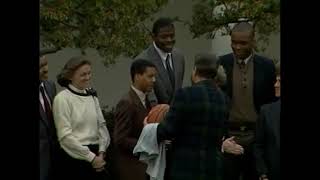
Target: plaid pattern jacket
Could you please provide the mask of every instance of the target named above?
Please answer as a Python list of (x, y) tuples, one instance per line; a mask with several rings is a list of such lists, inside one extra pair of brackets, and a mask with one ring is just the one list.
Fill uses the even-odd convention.
[(225, 97), (220, 89), (216, 87), (212, 80), (204, 80), (189, 87), (179, 89), (175, 95), (175, 98), (171, 107), (164, 120), (159, 125), (157, 131), (158, 142), (168, 139), (173, 139), (172, 148), (172, 152), (170, 157), (171, 161), (169, 173), (169, 180), (217, 180), (221, 179), (222, 167), (221, 141), (222, 139), (227, 118), (227, 109)]

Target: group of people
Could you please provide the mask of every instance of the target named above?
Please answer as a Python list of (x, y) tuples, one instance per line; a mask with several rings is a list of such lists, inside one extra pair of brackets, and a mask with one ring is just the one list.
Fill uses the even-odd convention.
[(165, 143), (166, 149), (164, 180), (213, 179), (220, 180), (276, 180), (280, 179), (280, 63), (275, 66), (271, 59), (257, 55), (254, 51), (255, 34), (252, 26), (246, 22), (241, 22), (235, 25), (231, 33), (231, 45), (233, 53), (219, 57), (209, 53), (200, 53), (196, 55), (191, 76), (192, 86), (182, 88), (184, 78), (185, 66), (184, 55), (174, 47), (175, 41), (175, 28), (173, 22), (170, 18), (160, 18), (154, 22), (152, 32), (153, 43), (133, 60), (130, 69), (132, 83), (128, 91), (119, 101), (115, 109), (113, 134), (109, 134), (99, 103), (96, 91), (90, 87), (91, 73), (91, 62), (85, 57), (81, 56), (71, 58), (65, 65), (57, 77), (58, 84), (66, 89), (56, 94), (56, 88), (53, 82), (48, 80), (48, 63), (46, 57), (40, 53), (39, 69), (40, 84), (39, 88), (40, 110), (40, 180), (73, 178), (71, 179), (106, 179), (105, 174), (106, 156), (106, 152), (112, 137), (114, 145), (113, 155), (115, 180), (146, 180), (151, 178), (146, 171), (148, 165), (139, 160), (139, 156), (133, 154), (134, 149), (144, 128), (150, 125), (145, 120), (150, 110), (158, 104), (169, 104), (170, 108), (164, 119), (157, 126), (155, 130), (157, 143)]

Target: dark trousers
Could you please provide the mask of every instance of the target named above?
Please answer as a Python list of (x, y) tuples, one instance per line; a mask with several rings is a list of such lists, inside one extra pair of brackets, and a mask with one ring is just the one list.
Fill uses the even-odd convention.
[(165, 145), (166, 147), (166, 165), (164, 177), (164, 180), (170, 180), (170, 174), (173, 172), (170, 172), (172, 160), (172, 144), (167, 144)]
[(240, 180), (240, 177), (242, 177), (241, 180), (258, 180), (258, 177), (256, 173), (255, 167), (255, 163), (253, 153), (253, 147), (251, 144), (250, 146), (244, 147), (244, 154), (242, 155), (234, 155), (226, 153), (224, 153), (224, 180)]
[[(67, 179), (86, 180), (103, 180), (107, 179), (107, 175), (105, 171), (100, 172), (96, 172), (94, 168), (92, 167), (91, 163), (83, 160), (79, 160), (71, 157), (71, 156), (64, 152), (62, 160), (61, 160), (63, 164), (62, 163), (63, 168), (62, 173), (63, 179)], [(98, 155), (98, 145), (90, 145), (88, 146), (91, 151), (97, 155)]]

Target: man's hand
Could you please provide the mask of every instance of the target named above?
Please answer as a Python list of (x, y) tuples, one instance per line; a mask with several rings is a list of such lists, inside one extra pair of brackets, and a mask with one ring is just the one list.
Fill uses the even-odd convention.
[(227, 139), (223, 141), (222, 146), (222, 151), (225, 152), (236, 155), (240, 155), (244, 153), (244, 150), (242, 146), (238, 144), (234, 141), (234, 136), (232, 137)]
[(264, 174), (260, 176), (259, 179), (260, 180), (268, 180), (268, 177)]
[(104, 160), (106, 156), (106, 153), (104, 151), (100, 151), (99, 154), (100, 157), (101, 155)]
[(147, 121), (148, 117), (147, 115), (144, 119), (143, 124), (145, 127), (148, 123)]

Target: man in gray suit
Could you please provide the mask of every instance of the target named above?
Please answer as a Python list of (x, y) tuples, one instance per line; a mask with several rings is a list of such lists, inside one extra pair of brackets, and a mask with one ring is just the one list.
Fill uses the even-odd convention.
[(157, 104), (169, 104), (173, 101), (173, 97), (176, 90), (182, 87), (183, 80), (185, 68), (185, 58), (181, 52), (174, 48), (175, 40), (175, 28), (173, 22), (170, 18), (160, 18), (154, 22), (152, 32), (153, 43), (139, 55), (135, 58), (139, 60), (139, 58), (148, 60), (152, 62), (156, 65), (157, 71), (156, 82), (154, 87), (154, 91), (148, 97), (152, 105)]
[(51, 180), (56, 179), (56, 168), (52, 167), (57, 163), (52, 162), (58, 160), (57, 155), (59, 151), (59, 146), (56, 135), (56, 131), (53, 120), (52, 111), (52, 106), (53, 99), (56, 94), (56, 88), (54, 82), (48, 80), (48, 63), (46, 57), (40, 53), (39, 68), (39, 77), (40, 81), (39, 90), (39, 102), (40, 100), (39, 107), (40, 115), (39, 134), (39, 138), (40, 168), (40, 180)]

